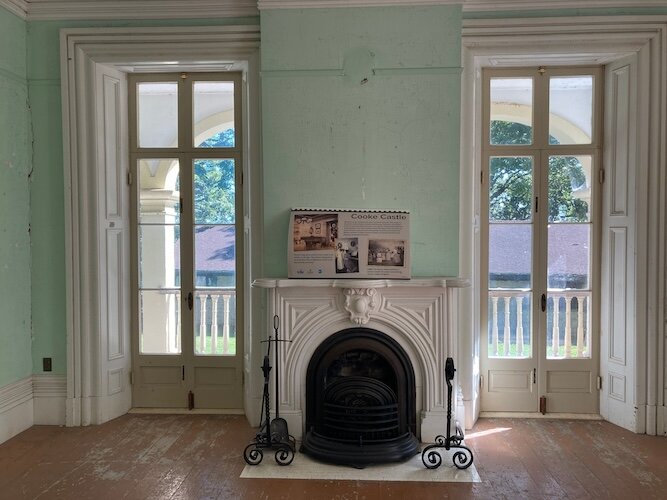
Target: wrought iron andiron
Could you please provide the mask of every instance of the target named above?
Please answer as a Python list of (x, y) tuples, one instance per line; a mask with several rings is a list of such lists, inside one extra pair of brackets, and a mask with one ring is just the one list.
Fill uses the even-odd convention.
[[(276, 450), (275, 459), (279, 465), (288, 465), (293, 461), (296, 448), (295, 438), (289, 434), (287, 422), (279, 416), (279, 370), (278, 366), (279, 360), (278, 348), (280, 342), (291, 342), (291, 340), (280, 340), (279, 335), (279, 317), (274, 315), (274, 325), (275, 339), (270, 334), (266, 341), (261, 341), (268, 344), (267, 353), (264, 358), (262, 369), (264, 377), (263, 397), (260, 421), (260, 428), (254, 440), (243, 451), (244, 460), (250, 465), (256, 465), (262, 462), (264, 449)], [(271, 367), (270, 362), (271, 343), (276, 342), (276, 349), (275, 362), (276, 366), (275, 383), (276, 405), (276, 417), (271, 421), (270, 414), (270, 403), (269, 384)]]
[(447, 386), (447, 395), (448, 399), (447, 408), (446, 437), (441, 435), (436, 436), (435, 443), (428, 446), (422, 451), (422, 460), (425, 466), (430, 469), (437, 469), (442, 463), (442, 457), (438, 448), (444, 448), (445, 450), (456, 449), (452, 457), (454, 465), (459, 469), (467, 469), (473, 462), (473, 455), (471, 450), (467, 447), (461, 444), (464, 438), (464, 434), (460, 426), (457, 421), (454, 436), (450, 435), (452, 411), (452, 381), (454, 377), (455, 369), (453, 359), (449, 356), (446, 360), (445, 371), (445, 378)]

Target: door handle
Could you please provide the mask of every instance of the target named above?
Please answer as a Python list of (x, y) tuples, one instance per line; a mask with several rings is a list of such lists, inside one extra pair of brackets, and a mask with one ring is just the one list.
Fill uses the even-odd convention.
[(547, 299), (546, 294), (542, 294), (541, 297), (541, 308), (542, 312), (545, 312), (547, 307)]
[(193, 294), (191, 291), (188, 295), (187, 300), (189, 310), (192, 310), (193, 308)]

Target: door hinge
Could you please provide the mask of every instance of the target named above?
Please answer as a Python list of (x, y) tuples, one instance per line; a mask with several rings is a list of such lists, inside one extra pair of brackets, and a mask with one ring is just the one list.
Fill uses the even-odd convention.
[(542, 294), (541, 297), (541, 308), (542, 312), (545, 312), (547, 307), (547, 299), (546, 294)]
[(480, 182), (483, 186), (484, 182), (484, 170), (483, 170), (479, 173), (481, 173), (480, 180)]
[(539, 407), (540, 413), (544, 414), (542, 415), (546, 414), (547, 410), (547, 400), (546, 396), (541, 396), (539, 400)]
[(600, 169), (599, 172), (599, 183), (602, 184), (604, 183), (605, 179), (605, 171), (604, 169)]
[(193, 303), (194, 301), (193, 294), (194, 293), (190, 292), (187, 297), (187, 301), (189, 310), (192, 310), (193, 308)]
[(601, 390), (602, 388), (602, 378), (601, 376), (597, 376), (596, 386), (598, 390)]
[(533, 384), (537, 383), (536, 382), (536, 368), (534, 368), (533, 371)]
[(127, 185), (131, 186), (132, 184), (132, 172), (128, 170), (127, 173)]
[(134, 378), (133, 371), (130, 371), (129, 374), (129, 381), (130, 385), (133, 385), (134, 383)]
[(186, 366), (182, 365), (182, 379), (184, 382), (185, 378), (185, 367)]
[(538, 213), (539, 211), (539, 197), (536, 196), (535, 199), (535, 212)]
[(179, 198), (179, 213), (182, 214), (183, 212), (183, 197)]
[(191, 391), (189, 391), (188, 396), (188, 410), (193, 410), (195, 406), (195, 404), (194, 393)]

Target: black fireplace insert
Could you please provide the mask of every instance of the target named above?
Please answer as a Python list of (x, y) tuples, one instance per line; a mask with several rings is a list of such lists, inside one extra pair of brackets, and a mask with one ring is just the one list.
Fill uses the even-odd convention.
[(418, 453), (421, 449), (416, 437), (415, 382), (413, 367), (406, 353), (396, 341), (379, 331), (367, 328), (350, 328), (332, 335), (317, 348), (308, 366), (306, 388), (306, 432), (302, 444), (301, 451), (321, 461), (358, 467), (370, 464), (402, 461)]

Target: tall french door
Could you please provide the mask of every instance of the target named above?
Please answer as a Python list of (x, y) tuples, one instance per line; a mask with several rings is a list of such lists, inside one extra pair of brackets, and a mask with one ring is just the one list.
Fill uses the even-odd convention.
[(240, 224), (242, 155), (241, 116), (241, 75), (236, 73), (133, 74), (129, 79), (131, 173), (133, 242), (133, 403), (134, 407), (215, 408), (242, 409), (242, 358), (243, 346), (241, 300), (242, 267), (237, 264), (242, 251), (242, 232)]
[(482, 228), (481, 277), (481, 319), (482, 411), (598, 413), (599, 401), (597, 388), (599, 367), (597, 262), (598, 182), (600, 150), (601, 69), (597, 68), (575, 68), (486, 70), (483, 75), (484, 94), (481, 207)]

